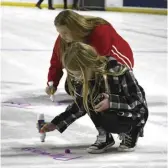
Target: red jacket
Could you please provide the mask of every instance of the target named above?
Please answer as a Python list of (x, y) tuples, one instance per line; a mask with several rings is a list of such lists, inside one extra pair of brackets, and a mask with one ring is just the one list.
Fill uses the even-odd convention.
[[(117, 61), (121, 63), (126, 65), (132, 69), (134, 65), (133, 53), (129, 45), (116, 31), (111, 25), (99, 25), (94, 29), (90, 35), (87, 40), (87, 44), (88, 44), (94, 47), (100, 55), (105, 56), (112, 56), (117, 59)], [(52, 56), (50, 63), (51, 64), (49, 70), (48, 77), (48, 81), (54, 81), (54, 85), (57, 89), (57, 87), (61, 78), (63, 74), (62, 67), (62, 65), (59, 59), (58, 52), (59, 54), (60, 37), (59, 35), (55, 43)]]

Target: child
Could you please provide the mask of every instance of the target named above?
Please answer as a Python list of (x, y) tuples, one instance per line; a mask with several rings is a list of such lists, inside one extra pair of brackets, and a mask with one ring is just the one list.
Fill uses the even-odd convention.
[(49, 123), (44, 125), (40, 131), (45, 132), (52, 131), (56, 129), (61, 133), (72, 123), (77, 119), (88, 113), (95, 126), (99, 133), (96, 142), (86, 150), (90, 153), (101, 153), (103, 152), (115, 143), (111, 133), (119, 134), (122, 140), (118, 150), (123, 151), (130, 151), (134, 150), (137, 141), (142, 132), (148, 117), (148, 110), (144, 91), (135, 78), (131, 69), (117, 62), (116, 59), (110, 56), (104, 57), (100, 56), (92, 46), (79, 42), (73, 42), (62, 57), (62, 63), (68, 74), (67, 79), (68, 90), (74, 101), (64, 112), (57, 116)]
[[(74, 41), (83, 42), (90, 45), (94, 47), (100, 56), (105, 56), (109, 55), (115, 58), (120, 63), (125, 65), (131, 69), (133, 68), (134, 64), (133, 54), (131, 49), (128, 43), (118, 34), (114, 28), (110, 23), (103, 19), (98, 17), (84, 16), (77, 13), (71, 10), (64, 10), (57, 15), (54, 21), (55, 26), (59, 34), (58, 38), (56, 40), (51, 59), (50, 64), (48, 75), (48, 80), (46, 89), (46, 93), (49, 95), (54, 94), (57, 89), (57, 87), (62, 76), (63, 75), (61, 58), (66, 51), (68, 46)], [(49, 86), (49, 82), (53, 81), (53, 86)]]

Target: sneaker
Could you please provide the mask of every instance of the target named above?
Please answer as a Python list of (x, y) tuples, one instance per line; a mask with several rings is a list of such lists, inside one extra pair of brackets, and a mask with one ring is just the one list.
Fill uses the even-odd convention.
[(135, 150), (137, 141), (139, 136), (139, 132), (135, 132), (131, 133), (127, 134), (129, 133), (123, 133), (119, 135), (121, 140), (122, 140), (118, 149), (118, 151), (125, 152), (130, 152)]
[(47, 8), (50, 10), (55, 10), (55, 8), (51, 7)]
[(107, 149), (115, 144), (115, 142), (111, 134), (107, 134), (106, 136), (102, 135), (98, 135), (97, 138), (96, 142), (93, 144), (88, 148), (87, 147), (87, 151), (88, 153), (97, 154), (105, 152)]
[(42, 9), (40, 5), (38, 4), (35, 5), (35, 6), (40, 9)]

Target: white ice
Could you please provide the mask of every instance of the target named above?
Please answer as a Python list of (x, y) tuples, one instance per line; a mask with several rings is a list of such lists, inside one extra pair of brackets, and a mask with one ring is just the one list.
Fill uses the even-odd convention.
[[(46, 9), (41, 10), (28, 8), (1, 7), (1, 89), (2, 102), (1, 111), (1, 168), (99, 168), (167, 168), (167, 69), (167, 33), (166, 16), (139, 14), (118, 13), (114, 12), (82, 11), (78, 13), (103, 17), (109, 21), (116, 29), (129, 43), (133, 49), (134, 53), (135, 63), (134, 72), (139, 82), (144, 88), (146, 92), (149, 109), (149, 119), (145, 128), (145, 134), (144, 138), (139, 138), (138, 145), (135, 152), (127, 153), (116, 152), (120, 141), (116, 135), (114, 135), (116, 142), (115, 146), (105, 153), (96, 155), (88, 154), (85, 149), (95, 141), (97, 133), (93, 125), (88, 116), (85, 116), (74, 123), (62, 134), (56, 131), (47, 134), (46, 143), (40, 143), (39, 135), (36, 129), (36, 115), (43, 112), (47, 121), (49, 121), (56, 115), (64, 111), (68, 104), (59, 104), (53, 103), (45, 93), (44, 90), (46, 86), (48, 69), (54, 43), (58, 35), (53, 22), (55, 17), (61, 10), (50, 11)], [(64, 87), (65, 74), (60, 83), (55, 98), (59, 100), (71, 99), (65, 94)], [(63, 154), (67, 147), (73, 153), (64, 157), (72, 157), (81, 156), (80, 158), (67, 161), (60, 157), (61, 160), (55, 160), (51, 155), (55, 155), (59, 153)], [(47, 153), (42, 155), (39, 150)]]

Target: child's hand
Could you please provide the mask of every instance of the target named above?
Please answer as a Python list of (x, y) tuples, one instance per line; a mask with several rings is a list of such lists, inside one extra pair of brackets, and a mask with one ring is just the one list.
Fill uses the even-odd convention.
[(96, 112), (102, 112), (110, 108), (109, 95), (105, 93), (102, 93), (102, 94), (104, 97), (104, 99), (96, 105), (94, 109), (95, 109)]
[(56, 125), (55, 125), (52, 123), (45, 123), (47, 124), (43, 124), (45, 125), (41, 128), (40, 133), (43, 133), (53, 131), (56, 129)]

